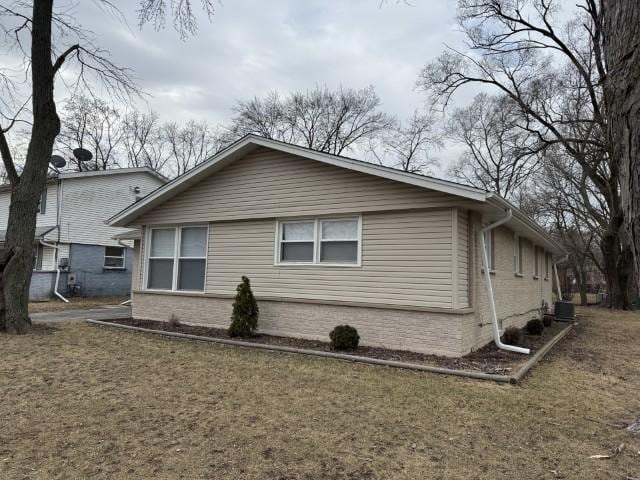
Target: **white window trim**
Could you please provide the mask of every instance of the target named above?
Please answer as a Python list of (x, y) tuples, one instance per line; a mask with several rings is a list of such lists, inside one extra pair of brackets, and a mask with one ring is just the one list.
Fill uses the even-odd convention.
[[(122, 246), (115, 246), (105, 246), (105, 254), (103, 260), (103, 269), (112, 270), (126, 270), (126, 247)], [(108, 266), (105, 264), (107, 258), (123, 258), (123, 265), (118, 267)], [(122, 256), (105, 255), (108, 247), (121, 248), (123, 253)]]
[[(352, 215), (348, 216), (326, 216), (299, 218), (286, 218), (276, 219), (275, 229), (274, 266), (293, 266), (332, 267), (357, 268), (362, 266), (362, 215)], [(357, 263), (336, 263), (320, 262), (320, 247), (322, 241), (328, 242), (335, 241), (354, 241), (354, 239), (333, 240), (321, 240), (321, 223), (325, 221), (339, 221), (344, 220), (357, 221)], [(287, 223), (309, 223), (314, 222), (313, 251), (313, 261), (309, 262), (292, 262), (280, 261), (281, 255), (281, 248), (282, 224)]]
[[(204, 294), (206, 291), (206, 283), (208, 267), (210, 224), (186, 224), (184, 225), (168, 225), (148, 226), (145, 228), (144, 247), (143, 284), (143, 291), (162, 292), (174, 292), (197, 293)], [(183, 228), (206, 228), (205, 260), (204, 279), (203, 290), (177, 290), (179, 259), (202, 259), (202, 257), (180, 257), (180, 243)], [(172, 285), (172, 289), (158, 289), (148, 288), (149, 259), (173, 259)], [(175, 231), (174, 236), (174, 257), (150, 257), (151, 243), (151, 238), (153, 230), (162, 230), (165, 229), (172, 229)]]

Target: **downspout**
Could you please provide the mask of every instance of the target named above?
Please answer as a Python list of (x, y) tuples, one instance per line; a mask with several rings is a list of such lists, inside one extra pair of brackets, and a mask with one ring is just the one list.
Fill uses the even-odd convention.
[[(122, 246), (126, 248), (130, 248), (131, 247), (124, 243), (123, 243), (121, 239), (117, 239), (117, 243)], [(121, 302), (120, 305), (129, 305), (132, 301), (132, 299), (130, 297), (129, 299), (124, 301), (125, 302)], [(126, 260), (126, 249), (125, 251), (125, 262)]]
[(557, 268), (557, 265), (567, 260), (569, 256), (568, 254), (565, 256), (553, 263), (554, 274), (556, 283), (556, 290), (558, 298), (558, 301), (563, 301), (561, 289), (559, 279)]
[[(63, 295), (58, 292), (59, 281), (61, 272), (59, 264), (56, 267), (57, 272), (56, 277), (54, 288), (54, 294), (66, 303), (70, 302)], [(56, 250), (56, 261), (58, 258), (57, 252), (60, 248), (56, 245), (50, 244), (40, 239), (40, 243), (45, 246), (52, 248)]]
[(488, 267), (489, 263), (489, 258), (487, 252), (485, 238), (485, 233), (489, 232), (499, 226), (509, 221), (513, 215), (511, 208), (506, 210), (506, 216), (497, 221), (482, 228), (479, 233), (480, 235), (481, 248), (483, 261), (483, 270), (484, 272), (491, 317), (492, 321), (494, 337), (494, 341), (497, 347), (504, 350), (518, 353), (529, 354), (530, 350), (525, 348), (504, 344), (501, 339), (500, 330), (497, 316), (490, 271)]

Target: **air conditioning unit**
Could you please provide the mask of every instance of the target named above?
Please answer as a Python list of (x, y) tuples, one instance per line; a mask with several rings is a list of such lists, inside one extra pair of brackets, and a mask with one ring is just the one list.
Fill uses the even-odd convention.
[(60, 257), (58, 264), (59, 268), (63, 269), (63, 270), (68, 268), (69, 266), (69, 259), (66, 257), (62, 257), (61, 259)]

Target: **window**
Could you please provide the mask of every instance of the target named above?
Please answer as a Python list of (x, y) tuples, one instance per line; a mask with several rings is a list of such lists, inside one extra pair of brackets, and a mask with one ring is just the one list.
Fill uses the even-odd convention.
[(320, 219), (278, 222), (278, 237), (276, 259), (276, 264), (316, 264), (353, 266), (360, 264), (360, 218), (352, 218), (330, 219)]
[(320, 251), (320, 263), (337, 263), (354, 264), (358, 263), (358, 220), (324, 220), (320, 222), (321, 228)]
[(538, 247), (534, 246), (534, 279), (538, 279), (539, 277), (539, 251), (540, 249)]
[[(488, 232), (484, 232), (485, 247), (488, 260), (489, 264), (489, 271), (493, 271), (495, 267), (495, 255), (494, 242), (495, 238), (494, 231), (493, 229)], [(484, 264), (484, 258), (483, 261)]]
[(523, 259), (524, 239), (516, 234), (514, 237), (514, 270), (515, 274), (519, 276), (523, 274)]
[(524, 244), (524, 239), (517, 234), (514, 238), (514, 246), (515, 250), (514, 255), (514, 259), (515, 273), (518, 277), (523, 275), (523, 266)]
[(306, 222), (287, 222), (281, 224), (280, 257), (280, 262), (295, 263), (313, 263), (314, 259), (314, 255), (315, 221)]
[(117, 246), (106, 246), (104, 256), (104, 263), (103, 267), (106, 269), (125, 269), (125, 248)]
[(513, 259), (513, 269), (514, 273), (518, 274), (520, 271), (519, 238), (518, 234), (514, 234), (513, 241), (514, 248)]
[(147, 270), (147, 288), (163, 290), (204, 291), (206, 264), (208, 227), (199, 226), (175, 228), (152, 228), (148, 237), (149, 241), (149, 248)]
[(40, 198), (37, 212), (43, 216), (46, 212), (47, 189), (46, 187), (45, 187), (42, 193)]
[(548, 280), (549, 278), (549, 270), (551, 255), (550, 253), (546, 253), (545, 256), (545, 280)]

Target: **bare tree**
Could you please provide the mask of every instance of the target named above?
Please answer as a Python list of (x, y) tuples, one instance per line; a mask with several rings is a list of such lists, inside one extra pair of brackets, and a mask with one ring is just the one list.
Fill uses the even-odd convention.
[(436, 60), (425, 67), (420, 78), (420, 85), (431, 94), (433, 100), (447, 104), (452, 95), (465, 85), (485, 85), (510, 98), (520, 109), (526, 122), (520, 125), (537, 136), (541, 149), (559, 145), (578, 165), (607, 203), (609, 216), (601, 245), (604, 259), (611, 304), (615, 308), (629, 308), (628, 285), (631, 252), (622, 239), (623, 214), (619, 185), (619, 160), (614, 157), (606, 139), (606, 100), (603, 96), (602, 85), (606, 75), (601, 43), (601, 13), (593, 0), (584, 0), (574, 19), (560, 26), (554, 16), (558, 8), (557, 0), (459, 0), (458, 20), (472, 50), (468, 53), (449, 49)]
[(131, 110), (123, 116), (122, 122), (124, 155), (126, 156), (128, 166), (133, 167), (147, 167), (159, 172), (164, 173), (166, 167), (170, 157), (170, 152), (168, 147), (168, 143), (162, 132), (162, 126), (160, 123), (159, 117), (156, 112), (141, 113), (135, 110)]
[(378, 163), (400, 169), (407, 172), (422, 174), (432, 174), (434, 168), (440, 164), (433, 154), (442, 147), (442, 134), (438, 129), (434, 118), (431, 112), (425, 113), (415, 110), (406, 123), (399, 122), (382, 131), (378, 136), (370, 140), (369, 150)]
[(382, 132), (393, 124), (393, 119), (379, 110), (380, 101), (372, 86), (357, 90), (340, 87), (337, 91), (331, 91), (326, 88), (317, 87), (312, 90), (304, 92), (295, 92), (282, 99), (276, 92), (269, 93), (264, 99), (255, 98), (249, 101), (240, 101), (233, 109), (235, 116), (227, 129), (227, 143), (248, 134), (253, 133), (270, 138), (301, 145), (316, 150), (339, 155), (359, 144), (364, 145), (372, 138)]
[[(60, 124), (54, 97), (55, 78), (60, 78), (72, 89), (91, 89), (97, 80), (107, 92), (116, 97), (127, 98), (139, 92), (128, 69), (117, 66), (110, 58), (107, 52), (95, 46), (95, 39), (91, 32), (84, 30), (64, 8), (54, 9), (53, 0), (14, 1), (0, 5), (0, 26), (5, 50), (23, 57), (17, 70), (4, 65), (0, 69), (0, 153), (12, 190), (4, 254), (0, 262), (1, 281), (0, 304), (0, 329), (10, 333), (23, 333), (29, 330), (31, 323), (28, 314), (29, 287), (34, 260), (33, 249), (37, 210), (40, 196), (45, 186), (49, 161)], [(30, 127), (30, 137), (23, 168), (19, 174), (7, 136), (19, 122), (26, 122)], [(170, 3), (176, 28), (185, 36), (195, 31), (195, 22), (190, 0)], [(140, 24), (154, 22), (158, 28), (162, 26), (159, 22), (169, 14), (165, 0), (143, 0), (140, 12)], [(21, 90), (17, 85), (21, 80), (30, 93), (23, 99), (18, 98)], [(75, 69), (67, 78), (60, 76), (61, 72), (73, 62)], [(208, 14), (213, 14), (213, 0), (202, 0)], [(107, 0), (98, 3), (105, 8), (117, 12), (113, 3)]]
[(483, 93), (476, 96), (469, 107), (460, 108), (453, 112), (447, 126), (447, 137), (463, 145), (465, 150), (458, 160), (453, 163), (449, 170), (450, 175), (457, 180), (462, 181), (483, 189), (496, 192), (503, 197), (512, 200), (517, 199), (520, 190), (539, 169), (541, 156), (538, 148), (536, 135), (520, 126), (521, 116), (519, 107), (508, 98), (503, 96), (491, 96)]
[(183, 127), (175, 123), (168, 123), (163, 126), (161, 136), (162, 134), (167, 143), (168, 157), (168, 168), (170, 168), (172, 176), (178, 176), (203, 162), (216, 153), (222, 148), (222, 144), (216, 131), (205, 121), (198, 122), (194, 121), (189, 121)]
[(91, 162), (82, 162), (72, 156), (68, 156), (74, 170), (80, 171), (89, 170), (105, 170), (120, 166), (121, 157), (120, 153), (124, 138), (124, 132), (120, 111), (102, 100), (94, 97), (78, 96), (70, 99), (65, 103), (60, 116), (61, 124), (61, 129), (56, 141), (56, 146), (69, 152), (78, 147), (89, 150), (93, 155)]

